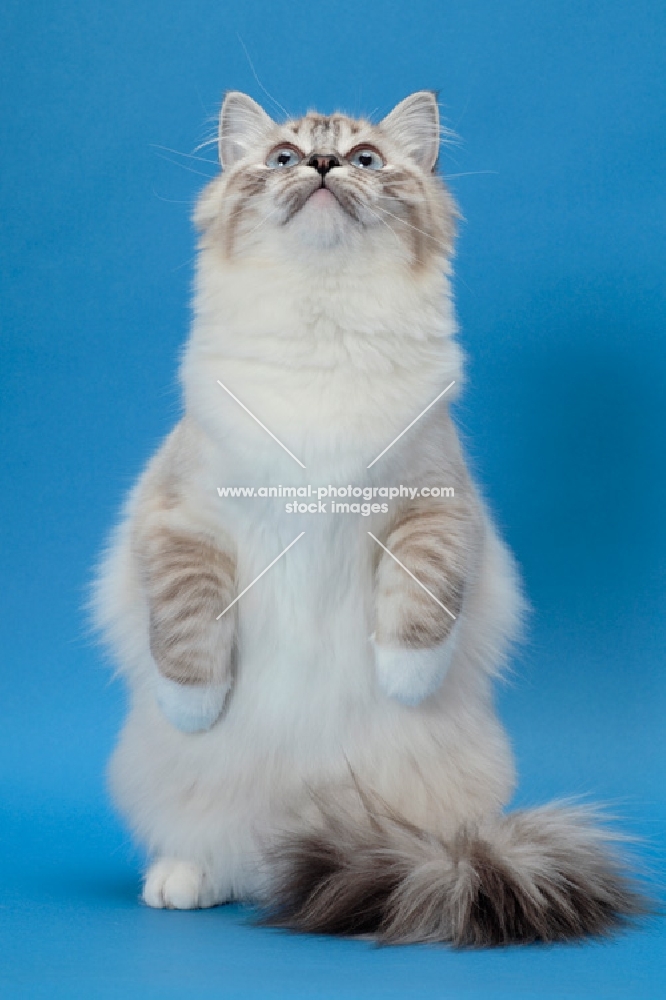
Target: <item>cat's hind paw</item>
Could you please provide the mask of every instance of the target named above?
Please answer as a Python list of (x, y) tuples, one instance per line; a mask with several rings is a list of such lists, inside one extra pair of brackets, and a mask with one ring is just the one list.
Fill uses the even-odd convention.
[(215, 905), (216, 901), (207, 882), (203, 869), (195, 864), (170, 858), (161, 858), (152, 864), (145, 878), (142, 897), (147, 905), (155, 908), (192, 909)]
[(452, 633), (444, 642), (430, 648), (422, 649), (413, 649), (379, 644), (373, 639), (377, 677), (380, 688), (388, 696), (407, 706), (416, 706), (436, 691), (443, 681), (450, 667), (455, 647), (455, 637)]
[(230, 682), (214, 685), (192, 684), (180, 684), (159, 674), (157, 678), (156, 694), (158, 703), (164, 715), (175, 727), (183, 732), (190, 733), (205, 731), (215, 723), (221, 714), (231, 686)]

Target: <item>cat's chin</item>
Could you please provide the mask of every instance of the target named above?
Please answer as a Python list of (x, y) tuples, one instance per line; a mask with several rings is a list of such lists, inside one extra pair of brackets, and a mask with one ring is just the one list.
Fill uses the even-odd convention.
[(300, 209), (291, 220), (293, 228), (298, 232), (299, 243), (314, 248), (334, 247), (345, 240), (349, 233), (349, 229), (356, 224), (334, 193), (327, 188), (321, 187), (315, 190), (305, 201)]

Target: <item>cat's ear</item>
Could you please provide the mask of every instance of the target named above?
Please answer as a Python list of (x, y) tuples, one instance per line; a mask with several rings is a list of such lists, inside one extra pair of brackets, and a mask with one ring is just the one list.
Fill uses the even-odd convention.
[(381, 128), (390, 134), (394, 139), (424, 171), (429, 172), (433, 170), (438, 157), (440, 138), (440, 122), (436, 94), (432, 91), (420, 91), (412, 94), (399, 103), (380, 123)]
[(220, 161), (223, 168), (229, 168), (261, 142), (274, 123), (265, 111), (250, 97), (242, 92), (230, 91), (225, 95), (220, 114), (218, 144)]

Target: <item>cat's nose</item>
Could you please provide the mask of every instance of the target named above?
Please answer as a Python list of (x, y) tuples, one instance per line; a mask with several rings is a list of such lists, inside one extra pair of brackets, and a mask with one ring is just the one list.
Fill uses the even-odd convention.
[(329, 154), (324, 154), (314, 153), (307, 162), (307, 165), (312, 167), (317, 170), (322, 177), (332, 169), (340, 166), (340, 161), (337, 156)]

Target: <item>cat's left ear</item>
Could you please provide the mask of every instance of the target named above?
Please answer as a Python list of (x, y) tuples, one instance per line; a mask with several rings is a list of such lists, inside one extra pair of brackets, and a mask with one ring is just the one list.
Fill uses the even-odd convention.
[(420, 91), (412, 94), (399, 103), (380, 123), (380, 127), (391, 135), (400, 144), (425, 172), (432, 172), (437, 161), (440, 141), (440, 127), (439, 112), (435, 91)]
[(250, 97), (242, 92), (230, 91), (225, 95), (220, 115), (218, 145), (220, 161), (223, 168), (229, 168), (260, 144), (274, 123), (267, 113)]

